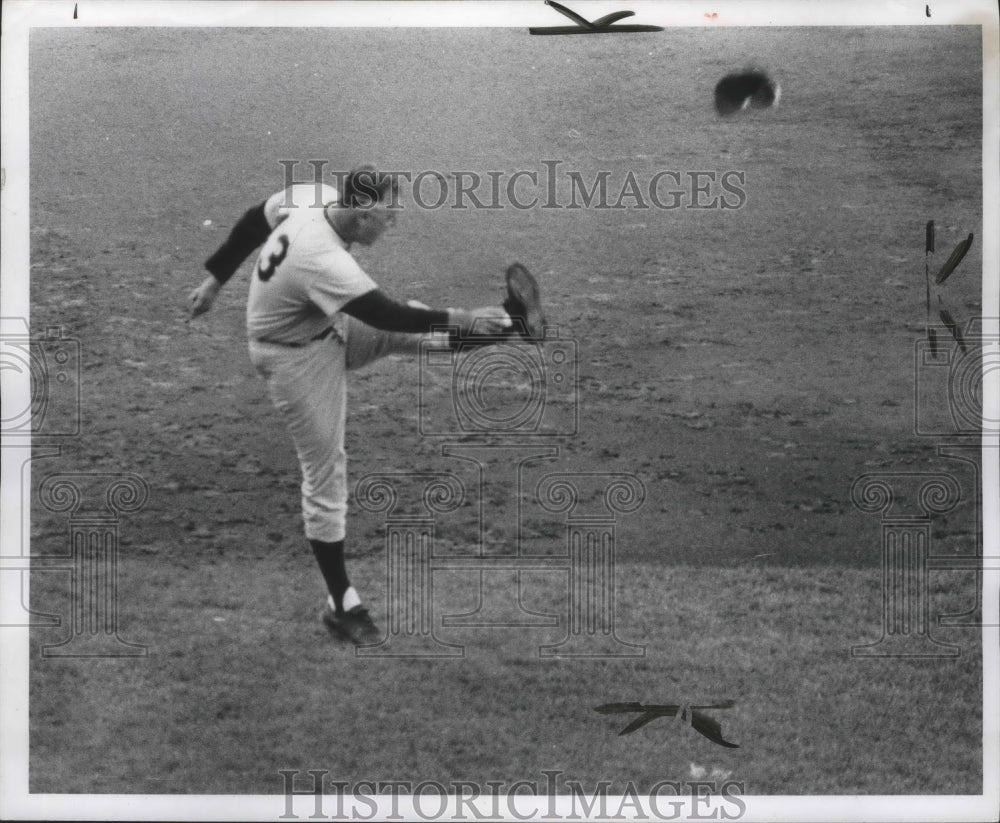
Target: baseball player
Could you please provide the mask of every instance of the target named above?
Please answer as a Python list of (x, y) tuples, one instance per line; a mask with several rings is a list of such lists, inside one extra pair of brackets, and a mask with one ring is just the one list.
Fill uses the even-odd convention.
[[(246, 313), (250, 358), (292, 435), (302, 472), (301, 495), (304, 530), (329, 591), (322, 619), (333, 635), (360, 645), (378, 642), (380, 635), (346, 571), (344, 544), (348, 493), (344, 439), (347, 372), (394, 352), (419, 352), (420, 342), (429, 335), (442, 346), (467, 345), (479, 335), (483, 344), (514, 334), (540, 340), (544, 321), (537, 283), (527, 270), (516, 264), (507, 271), (507, 298), (502, 307), (435, 310), (413, 301), (404, 304), (387, 295), (350, 255), (351, 244), (371, 245), (395, 222), (396, 181), (367, 165), (348, 174), (341, 194), (331, 185), (299, 184), (277, 193), (242, 215), (221, 247), (204, 263), (210, 274), (189, 296), (192, 317), (209, 311), (218, 292), (255, 248), (263, 245), (252, 274)], [(451, 327), (451, 332), (433, 332), (433, 327)]]

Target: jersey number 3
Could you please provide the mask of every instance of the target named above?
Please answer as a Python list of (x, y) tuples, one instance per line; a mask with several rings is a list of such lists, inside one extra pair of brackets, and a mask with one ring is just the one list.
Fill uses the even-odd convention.
[(287, 235), (279, 235), (278, 240), (280, 250), (269, 254), (266, 263), (264, 261), (264, 252), (262, 252), (260, 260), (258, 262), (258, 275), (262, 281), (267, 282), (274, 274), (278, 265), (284, 260), (287, 254), (289, 246), (289, 241)]

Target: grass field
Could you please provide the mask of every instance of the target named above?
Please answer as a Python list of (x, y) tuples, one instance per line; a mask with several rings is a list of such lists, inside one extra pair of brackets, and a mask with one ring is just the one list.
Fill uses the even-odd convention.
[[(849, 648), (881, 636), (881, 522), (851, 504), (851, 482), (867, 472), (952, 473), (963, 489), (960, 505), (931, 521), (934, 553), (973, 554), (976, 546), (975, 473), (914, 432), (914, 347), (924, 332), (924, 222), (937, 221), (937, 264), (959, 239), (982, 232), (980, 31), (960, 28), (674, 30), (649, 38), (530, 38), (515, 30), (35, 30), (31, 43), (31, 320), (36, 329), (61, 324), (82, 346), (82, 435), (32, 467), (36, 486), (58, 472), (135, 472), (150, 485), (150, 502), (121, 521), (120, 626), (122, 638), (149, 646), (144, 659), (44, 659), (38, 649), (65, 636), (65, 628), (32, 631), (30, 784), (32, 792), (280, 793), (279, 768), (323, 768), (344, 779), (518, 780), (558, 768), (569, 779), (648, 785), (713, 767), (745, 783), (747, 794), (978, 794), (982, 787), (982, 656), (976, 629), (934, 627), (935, 638), (961, 646), (957, 659), (852, 659)], [(450, 306), (493, 302), (506, 264), (519, 259), (540, 277), (553, 320), (578, 349), (579, 435), (558, 440), (559, 456), (528, 471), (633, 472), (646, 486), (645, 505), (616, 524), (617, 634), (646, 652), (631, 659), (539, 659), (537, 649), (565, 628), (436, 629), (467, 652), (457, 660), (362, 659), (329, 641), (318, 619), (322, 585), (300, 530), (295, 453), (245, 354), (246, 270), (236, 276), (208, 317), (187, 323), (183, 305), (207, 258), (242, 211), (283, 185), (279, 159), (317, 158), (340, 170), (369, 159), (399, 170), (542, 170), (546, 158), (583, 173), (648, 178), (660, 170), (743, 171), (747, 198), (742, 209), (405, 210), (394, 231), (359, 258), (378, 281), (399, 296)], [(417, 362), (394, 358), (357, 375), (350, 390), (348, 447), (353, 480), (382, 471), (467, 472), (417, 428)], [(607, 701), (692, 702), (726, 700), (737, 706), (718, 715), (731, 750), (665, 721), (620, 738), (621, 721), (592, 711)], [(502, 547), (520, 525), (525, 550), (550, 555), (562, 547), (563, 521), (536, 511), (523, 522), (497, 479), (514, 474), (498, 457), (484, 507), (488, 540)], [(768, 68), (783, 84), (780, 108), (723, 120), (710, 107), (716, 79), (751, 62)], [(383, 516), (354, 509), (348, 528), (352, 576), (381, 620), (386, 604)], [(981, 313), (979, 242), (941, 293), (961, 321)], [(975, 604), (974, 574), (932, 573), (932, 617)], [(35, 556), (65, 553), (68, 517), (34, 505), (31, 538)], [(565, 586), (548, 571), (525, 573), (525, 606), (556, 615), (565, 611)], [(474, 578), (456, 572), (434, 576), (439, 615), (471, 608)], [(59, 614), (69, 607), (66, 575), (38, 574), (31, 579), (33, 608)], [(478, 522), (462, 509), (439, 532), (452, 551), (475, 544)], [(514, 598), (513, 576), (494, 575), (487, 584)]]

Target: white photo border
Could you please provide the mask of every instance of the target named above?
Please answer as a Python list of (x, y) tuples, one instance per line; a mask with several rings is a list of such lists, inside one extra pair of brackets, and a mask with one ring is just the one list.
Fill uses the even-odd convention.
[[(567, 22), (541, 2), (158, 2), (31, 2), (12, 0), (3, 4), (2, 95), (3, 108), (2, 315), (30, 318), (28, 290), (29, 249), (28, 172), (28, 38), (31, 28), (54, 27), (177, 26), (196, 27), (507, 27), (552, 26)], [(1000, 178), (1000, 51), (997, 7), (991, 0), (964, 0), (947, 4), (918, 2), (698, 2), (595, 2), (579, 0), (568, 5), (590, 20), (621, 8), (637, 11), (633, 22), (667, 27), (967, 25), (982, 26), (983, 80), (983, 159), (984, 227), (1000, 225), (998, 185)], [(279, 820), (285, 807), (283, 796), (32, 795), (28, 793), (28, 629), (0, 628), (3, 661), (0, 670), (0, 816), (6, 819)], [(746, 796), (746, 820), (797, 821), (880, 820), (888, 821), (995, 820), (1000, 799), (1000, 659), (997, 626), (983, 627), (983, 796)], [(995, 504), (1000, 497), (996, 456), (1000, 445), (995, 435), (984, 440), (984, 546), (1000, 546), (1000, 525)], [(1000, 312), (997, 278), (1000, 268), (1000, 234), (988, 230), (981, 233), (983, 248), (983, 318), (993, 318), (993, 335)], [(9, 472), (15, 465), (4, 450), (3, 543), (20, 540), (20, 502)], [(996, 615), (1000, 609), (1000, 571), (988, 569), (984, 574), (983, 615)], [(1000, 376), (994, 370), (984, 386), (984, 417), (1000, 419)], [(3, 393), (7, 398), (29, 397), (30, 389), (19, 376), (4, 374)], [(2, 575), (1, 599), (20, 598), (18, 575)], [(308, 819), (312, 811), (310, 798), (296, 798), (299, 819)], [(546, 819), (551, 809), (548, 798), (538, 798), (537, 819)], [(414, 811), (403, 797), (399, 809), (404, 816)], [(564, 815), (568, 808), (558, 800), (555, 810)]]

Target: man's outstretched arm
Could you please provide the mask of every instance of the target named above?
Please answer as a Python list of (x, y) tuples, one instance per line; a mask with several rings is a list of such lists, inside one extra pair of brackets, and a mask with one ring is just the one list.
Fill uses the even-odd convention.
[(447, 326), (450, 322), (448, 311), (403, 304), (390, 297), (380, 289), (374, 289), (348, 302), (341, 310), (345, 313), (372, 327), (385, 331), (418, 334), (429, 332), (435, 326)]
[(341, 311), (369, 325), (384, 331), (417, 334), (429, 333), (434, 327), (451, 326), (457, 327), (462, 334), (469, 334), (475, 321), (479, 321), (478, 331), (489, 334), (498, 334), (511, 323), (507, 315), (500, 307), (487, 307), (471, 311), (456, 309), (436, 310), (398, 302), (379, 289), (375, 289), (352, 300), (343, 306)]
[(217, 251), (206, 260), (205, 265), (210, 274), (189, 296), (190, 309), (193, 317), (197, 317), (210, 309), (220, 289), (231, 277), (252, 252), (266, 241), (272, 229), (265, 215), (265, 201), (247, 210), (234, 226), (227, 238)]
[(226, 283), (252, 252), (267, 240), (272, 228), (265, 216), (265, 201), (247, 210), (236, 223), (227, 238), (217, 251), (206, 260), (205, 267), (221, 285)]

